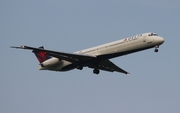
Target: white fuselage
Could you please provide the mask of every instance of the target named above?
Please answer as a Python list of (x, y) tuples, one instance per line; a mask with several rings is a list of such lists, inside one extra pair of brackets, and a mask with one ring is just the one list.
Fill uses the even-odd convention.
[[(161, 37), (155, 34), (147, 33), (143, 33), (145, 34), (138, 35), (131, 37), (130, 37), (120, 40), (112, 42), (98, 46), (83, 50), (75, 52), (76, 54), (80, 54), (93, 56), (95, 57), (100, 55), (115, 54), (121, 53), (123, 52), (128, 54), (151, 48), (161, 45), (164, 41), (165, 40)], [(50, 59), (43, 62), (44, 67), (40, 66), (39, 69), (42, 70), (49, 70), (58, 71), (62, 71), (62, 68), (71, 64), (73, 63), (64, 60), (60, 60), (57, 58), (54, 57)], [(119, 55), (115, 56), (116, 57)], [(112, 56), (111, 58), (113, 58)]]

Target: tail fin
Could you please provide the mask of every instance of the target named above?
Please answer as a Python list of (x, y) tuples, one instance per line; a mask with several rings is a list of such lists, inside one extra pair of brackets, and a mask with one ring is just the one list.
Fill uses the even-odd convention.
[[(31, 51), (35, 54), (39, 62), (41, 63), (51, 58), (51, 56), (47, 55), (47, 53), (43, 51), (32, 50), (34, 51)], [(44, 49), (44, 47), (42, 46), (40, 47), (38, 47)]]

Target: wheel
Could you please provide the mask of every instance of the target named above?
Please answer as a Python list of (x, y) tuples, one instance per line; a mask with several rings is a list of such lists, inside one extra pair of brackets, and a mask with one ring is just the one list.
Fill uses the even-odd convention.
[(154, 51), (154, 52), (158, 52), (158, 51), (157, 47)]
[(83, 66), (79, 66), (81, 65), (77, 66), (77, 69), (82, 70), (83, 68)]
[(99, 69), (94, 69), (93, 72), (95, 74), (99, 74), (100, 73)]

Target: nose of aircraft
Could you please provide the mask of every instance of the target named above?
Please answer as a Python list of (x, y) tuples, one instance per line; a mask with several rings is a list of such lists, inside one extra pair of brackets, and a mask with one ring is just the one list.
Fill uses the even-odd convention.
[(164, 38), (160, 37), (158, 37), (157, 36), (156, 41), (161, 44), (164, 43)]

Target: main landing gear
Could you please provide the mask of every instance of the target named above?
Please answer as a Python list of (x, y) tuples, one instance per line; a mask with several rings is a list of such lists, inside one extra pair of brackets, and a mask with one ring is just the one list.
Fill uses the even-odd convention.
[[(93, 70), (94, 75), (95, 74), (99, 74), (100, 72), (100, 70), (96, 68)], [(80, 65), (79, 64), (76, 68), (80, 70), (84, 69), (82, 68), (84, 67)]]
[(159, 46), (155, 46), (155, 48), (154, 52), (158, 52), (158, 50)]
[(82, 68), (84, 67), (80, 65), (79, 64), (76, 68), (80, 70), (84, 69)]
[(99, 74), (100, 73), (99, 69), (96, 69), (96, 67), (93, 71), (94, 74)]

